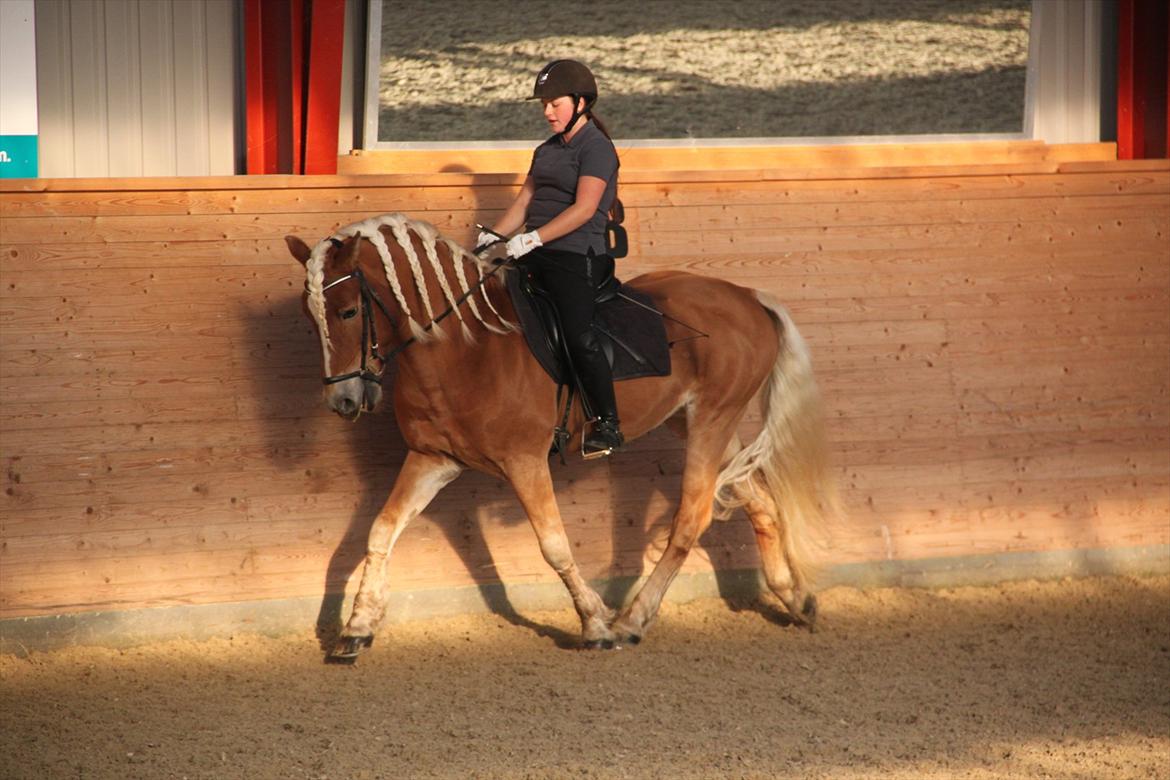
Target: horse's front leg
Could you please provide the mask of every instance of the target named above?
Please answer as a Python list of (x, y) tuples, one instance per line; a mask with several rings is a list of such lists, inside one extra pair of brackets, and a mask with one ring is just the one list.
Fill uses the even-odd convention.
[(522, 457), (507, 464), (506, 474), (527, 514), (537, 536), (544, 559), (559, 575), (569, 591), (582, 624), (582, 635), (586, 647), (613, 647), (613, 635), (608, 626), (614, 614), (581, 575), (572, 553), (556, 500), (546, 458)]
[(405, 527), (427, 506), (437, 493), (461, 472), (462, 467), (447, 457), (409, 451), (386, 503), (375, 519), (369, 533), (367, 552), (360, 584), (351, 616), (327, 661), (352, 663), (358, 654), (372, 644), (374, 634), (385, 613), (387, 594), (387, 565), (392, 548)]

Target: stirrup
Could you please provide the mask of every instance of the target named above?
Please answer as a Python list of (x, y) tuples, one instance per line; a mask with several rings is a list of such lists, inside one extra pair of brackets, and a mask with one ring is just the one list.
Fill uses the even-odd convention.
[(618, 450), (625, 443), (619, 429), (615, 430), (618, 440), (616, 444), (609, 445), (603, 449), (587, 450), (586, 445), (588, 439), (587, 430), (587, 426), (591, 424), (595, 426), (600, 422), (600, 418), (594, 418), (585, 421), (582, 431), (581, 438), (581, 455), (584, 460), (594, 460), (609, 456)]

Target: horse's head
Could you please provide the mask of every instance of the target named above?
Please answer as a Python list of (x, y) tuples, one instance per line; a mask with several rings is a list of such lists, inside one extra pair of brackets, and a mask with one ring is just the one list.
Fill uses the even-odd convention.
[(352, 421), (364, 410), (374, 410), (382, 400), (381, 376), (384, 366), (378, 343), (379, 334), (389, 338), (394, 329), (388, 313), (363, 271), (361, 263), (361, 237), (355, 235), (342, 240), (328, 238), (311, 250), (299, 237), (289, 235), (284, 238), (291, 253), (306, 269), (306, 282), (303, 300), (304, 311), (316, 328), (321, 341), (326, 403), (331, 410)]

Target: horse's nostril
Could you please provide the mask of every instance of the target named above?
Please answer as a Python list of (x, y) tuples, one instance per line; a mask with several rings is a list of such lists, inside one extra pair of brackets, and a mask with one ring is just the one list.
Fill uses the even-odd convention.
[(337, 408), (340, 413), (344, 415), (353, 415), (357, 410), (357, 404), (352, 398), (344, 397), (337, 403)]

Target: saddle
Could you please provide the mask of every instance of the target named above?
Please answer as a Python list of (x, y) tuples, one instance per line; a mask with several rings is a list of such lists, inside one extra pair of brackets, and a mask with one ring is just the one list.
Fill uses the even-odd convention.
[[(612, 370), (614, 382), (649, 376), (668, 376), (671, 371), (670, 351), (663, 317), (649, 296), (618, 281), (611, 270), (609, 276), (597, 288), (593, 327)], [(528, 346), (545, 371), (560, 386), (576, 387), (576, 378), (572, 374), (555, 305), (548, 294), (538, 286), (529, 271), (520, 266), (507, 269), (505, 282)]]

